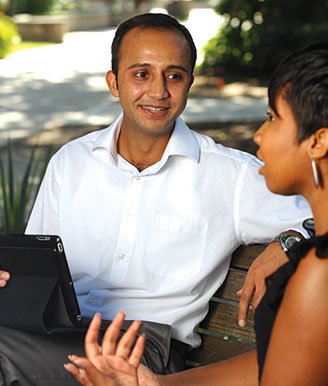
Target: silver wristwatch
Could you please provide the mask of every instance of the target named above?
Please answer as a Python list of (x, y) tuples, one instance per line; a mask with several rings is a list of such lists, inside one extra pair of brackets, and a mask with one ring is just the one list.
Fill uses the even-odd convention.
[(289, 251), (292, 246), (296, 243), (300, 242), (302, 239), (302, 238), (294, 234), (280, 234), (273, 239), (273, 241), (278, 241), (284, 251), (285, 252)]

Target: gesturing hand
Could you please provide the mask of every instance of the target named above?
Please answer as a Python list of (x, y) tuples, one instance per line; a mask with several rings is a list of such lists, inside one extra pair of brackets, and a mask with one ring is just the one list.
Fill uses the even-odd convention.
[[(117, 344), (117, 340), (119, 336), (124, 319), (124, 312), (120, 311), (115, 317), (105, 333), (101, 346), (98, 344), (99, 330), (101, 323), (101, 317), (99, 313), (95, 315), (88, 329), (85, 339), (85, 349), (87, 358), (82, 358), (72, 355), (68, 358), (73, 362), (65, 364), (65, 368), (74, 375), (77, 380), (84, 386), (119, 386), (123, 385), (130, 386), (134, 386), (138, 385), (137, 370), (144, 350), (145, 340), (145, 336), (141, 335), (136, 339), (137, 333), (141, 325), (141, 321), (134, 321), (122, 337)], [(131, 351), (134, 341), (135, 345)]]

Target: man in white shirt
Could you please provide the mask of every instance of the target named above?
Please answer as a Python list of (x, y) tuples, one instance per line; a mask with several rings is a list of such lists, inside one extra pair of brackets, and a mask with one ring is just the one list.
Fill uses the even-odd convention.
[[(83, 317), (91, 318), (98, 310), (104, 319), (111, 320), (119, 310), (124, 309), (128, 320), (136, 319), (169, 325), (174, 342), (197, 348), (201, 340), (195, 331), (198, 324), (206, 315), (209, 300), (226, 276), (232, 252), (241, 244), (268, 243), (278, 234), (291, 229), (302, 232), (300, 224), (311, 215), (308, 205), (301, 197), (285, 197), (274, 195), (266, 188), (264, 178), (257, 173), (260, 162), (251, 155), (215, 144), (213, 140), (190, 130), (179, 117), (185, 108), (188, 92), (193, 81), (193, 70), (196, 58), (196, 50), (189, 32), (170, 16), (153, 14), (134, 17), (119, 27), (112, 45), (112, 70), (108, 72), (106, 79), (112, 95), (120, 98), (123, 113), (109, 128), (92, 133), (67, 144), (52, 158), (30, 218), (26, 232), (37, 234), (59, 234), (63, 241)], [(252, 269), (243, 290), (239, 324), (245, 324), (249, 300), (255, 286), (258, 293), (263, 292), (265, 274), (271, 273), (271, 259), (286, 258), (280, 244), (273, 242)], [(269, 268), (264, 269), (260, 280), (255, 278), (268, 261)], [(71, 352), (79, 354), (72, 342)], [(170, 371), (164, 362), (162, 371)]]

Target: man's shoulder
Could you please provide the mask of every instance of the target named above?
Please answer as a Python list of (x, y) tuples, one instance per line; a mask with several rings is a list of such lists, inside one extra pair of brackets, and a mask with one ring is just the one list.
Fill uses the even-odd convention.
[(71, 140), (65, 144), (60, 148), (56, 154), (57, 157), (65, 156), (72, 154), (81, 156), (81, 152), (90, 152), (98, 142), (100, 137), (105, 136), (110, 131), (110, 127), (106, 127), (106, 128), (93, 131), (89, 132), (84, 135)]
[(224, 160), (232, 162), (241, 163), (254, 164), (257, 168), (260, 162), (257, 157), (249, 153), (242, 151), (238, 149), (227, 147), (221, 144), (217, 143), (210, 137), (206, 135), (196, 132), (192, 130), (192, 131), (196, 137), (199, 144), (202, 157), (206, 158), (210, 157), (212, 159)]

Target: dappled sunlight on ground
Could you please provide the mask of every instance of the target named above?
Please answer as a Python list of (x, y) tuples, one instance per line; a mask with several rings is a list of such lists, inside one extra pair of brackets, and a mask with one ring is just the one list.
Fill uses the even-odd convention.
[[(105, 74), (110, 68), (110, 48), (116, 27), (108, 29), (72, 32), (65, 35), (64, 43), (19, 51), (7, 58), (0, 61), (0, 145), (6, 143), (8, 135), (13, 138), (25, 137), (44, 129), (50, 129), (66, 125), (109, 125), (121, 110), (118, 101), (109, 94), (105, 80)], [(245, 90), (244, 85), (226, 86), (219, 91), (215, 87), (206, 87), (207, 91), (202, 95), (193, 87), (184, 116), (187, 122), (206, 121), (214, 122), (219, 121), (262, 119), (266, 106), (263, 89), (256, 91), (258, 95), (249, 95), (250, 89)], [(192, 34), (201, 59), (201, 49), (210, 38), (214, 37), (221, 23), (221, 18), (211, 8), (198, 8), (191, 10), (189, 19), (183, 22)], [(163, 9), (153, 9), (152, 12), (163, 12)], [(245, 99), (236, 98), (241, 94)], [(253, 102), (247, 98), (253, 96)], [(254, 104), (254, 97), (259, 99)], [(195, 100), (196, 96), (202, 100)]]

